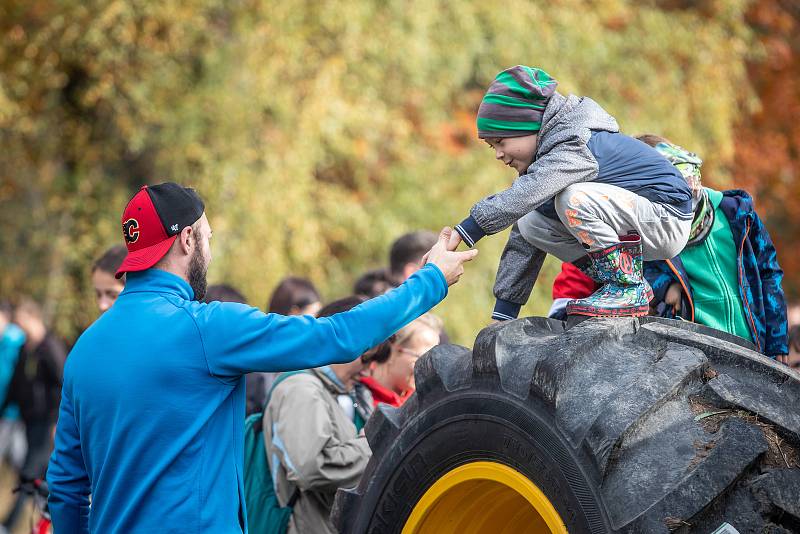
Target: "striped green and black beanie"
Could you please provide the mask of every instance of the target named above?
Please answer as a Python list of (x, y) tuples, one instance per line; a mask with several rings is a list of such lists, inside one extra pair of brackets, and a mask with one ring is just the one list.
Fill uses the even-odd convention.
[(550, 97), (555, 93), (558, 82), (543, 70), (533, 67), (518, 65), (498, 74), (488, 90), (481, 103), (478, 111), (477, 126), (479, 138), (504, 137), (515, 137), (529, 135), (540, 130), (543, 113)]

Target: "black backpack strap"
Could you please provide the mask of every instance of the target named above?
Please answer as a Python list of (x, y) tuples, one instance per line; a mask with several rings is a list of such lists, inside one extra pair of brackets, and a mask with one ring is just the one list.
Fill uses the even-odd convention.
[(294, 507), (296, 503), (299, 499), (301, 493), (300, 489), (296, 487), (294, 492), (291, 497), (287, 503), (287, 507), (292, 508)]

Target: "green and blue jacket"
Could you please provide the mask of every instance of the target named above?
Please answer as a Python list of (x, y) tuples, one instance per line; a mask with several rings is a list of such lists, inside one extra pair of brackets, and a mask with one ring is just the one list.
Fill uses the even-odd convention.
[[(737, 274), (739, 294), (752, 338), (758, 350), (768, 356), (774, 357), (788, 353), (788, 327), (785, 296), (782, 287), (783, 272), (778, 262), (776, 251), (766, 228), (756, 212), (750, 194), (740, 190), (724, 191), (719, 208), (729, 223), (737, 254)], [(695, 309), (690, 279), (679, 256), (670, 260), (646, 262), (644, 269), (646, 278), (653, 288), (655, 296), (653, 303), (664, 317), (674, 317), (672, 308), (663, 304), (669, 286), (675, 282), (680, 283), (683, 289), (680, 317), (694, 321)]]

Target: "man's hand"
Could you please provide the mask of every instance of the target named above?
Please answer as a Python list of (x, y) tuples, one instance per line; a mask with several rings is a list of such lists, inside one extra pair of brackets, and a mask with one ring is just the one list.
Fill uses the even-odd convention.
[(438, 241), (426, 255), (422, 260), (426, 263), (432, 263), (440, 269), (444, 275), (448, 285), (452, 285), (456, 283), (464, 272), (463, 263), (470, 261), (479, 253), (475, 248), (464, 252), (455, 252), (454, 250), (458, 245), (460, 238), (451, 249), (452, 239), (453, 234), (459, 235), (448, 227), (444, 227), (440, 233)]
[(789, 364), (789, 359), (788, 355), (778, 355), (776, 358), (776, 360), (780, 363), (787, 365)]

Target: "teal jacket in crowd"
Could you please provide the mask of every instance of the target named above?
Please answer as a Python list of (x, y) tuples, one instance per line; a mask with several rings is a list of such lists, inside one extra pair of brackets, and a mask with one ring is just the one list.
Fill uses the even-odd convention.
[(246, 373), (303, 369), (351, 361), (441, 301), (447, 295), (447, 282), (439, 269), (430, 263), (393, 291), (366, 302), (346, 312), (328, 317), (266, 315), (257, 309), (239, 303), (196, 303), (191, 286), (175, 275), (155, 269), (128, 275), (125, 288), (111, 309), (100, 317), (79, 339), (67, 359), (55, 445), (47, 476), (50, 492), (49, 504), (55, 530), (58, 534), (87, 533), (240, 533), (246, 523), (243, 492), (243, 458)]
[[(10, 383), (14, 373), (19, 356), (26, 339), (23, 331), (15, 324), (9, 323), (0, 335), (0, 406), (4, 405), (9, 388)], [(16, 420), (19, 416), (19, 411), (17, 405), (10, 405), (2, 412), (2, 417), (7, 419)]]

